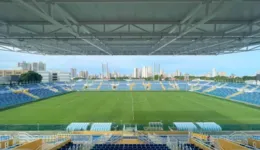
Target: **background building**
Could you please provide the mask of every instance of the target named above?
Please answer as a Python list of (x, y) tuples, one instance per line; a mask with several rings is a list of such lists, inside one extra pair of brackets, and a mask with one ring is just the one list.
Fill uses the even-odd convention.
[(227, 76), (226, 72), (218, 72), (218, 76)]
[(22, 70), (35, 71), (35, 72), (40, 71), (46, 71), (46, 64), (42, 62), (37, 62), (29, 63), (25, 61), (21, 62), (20, 61), (17, 65), (17, 67), (21, 68)]
[(142, 78), (146, 78), (154, 76), (153, 75), (153, 71), (151, 66), (145, 66), (143, 67), (141, 72), (143, 73), (141, 74)]
[(42, 62), (39, 62), (38, 65), (38, 71), (46, 71), (46, 64)]
[(75, 68), (71, 68), (71, 77), (73, 78), (77, 77), (77, 70)]
[(174, 76), (182, 76), (182, 74), (179, 70), (176, 70), (175, 74), (174, 72)]
[(36, 72), (38, 73), (43, 77), (42, 80), (42, 82), (69, 82), (71, 80), (71, 76), (70, 72), (54, 71), (38, 71), (40, 72)]
[(213, 68), (212, 71), (212, 77), (216, 77), (217, 76), (217, 72), (215, 68)]
[(32, 69), (31, 64), (24, 61), (22, 62), (18, 62), (17, 67), (19, 67), (23, 70), (31, 70)]
[(154, 64), (153, 74), (154, 73), (153, 75), (159, 75), (160, 73), (161, 68), (160, 70), (160, 64)]
[(79, 73), (79, 77), (84, 78), (88, 78), (88, 71), (80, 71)]
[(51, 82), (50, 73), (51, 72), (43, 71), (38, 71), (40, 72), (36, 72), (39, 73), (42, 77), (42, 82)]
[(108, 63), (104, 64), (102, 64), (102, 79), (109, 79), (110, 77), (110, 75), (108, 67)]
[(133, 74), (133, 78), (138, 78), (138, 70), (139, 72), (138, 68), (134, 68)]
[(2, 77), (14, 75), (20, 75), (24, 73), (28, 72), (28, 70), (0, 70), (0, 77)]

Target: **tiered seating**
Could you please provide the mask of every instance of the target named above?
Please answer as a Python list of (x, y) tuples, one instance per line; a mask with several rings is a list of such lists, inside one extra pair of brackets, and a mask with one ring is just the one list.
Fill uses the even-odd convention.
[(252, 138), (256, 140), (260, 140), (260, 136), (253, 136)]
[(180, 81), (176, 82), (178, 85), (180, 90), (184, 90), (185, 91), (190, 89), (190, 88), (187, 82), (183, 81)]
[(201, 92), (205, 91), (205, 90), (210, 88), (212, 86), (207, 85), (206, 86), (202, 86), (201, 89), (197, 90), (197, 92)]
[(134, 91), (141, 91), (145, 90), (143, 84), (142, 86), (142, 82), (135, 82), (135, 86), (133, 88)]
[(219, 83), (217, 82), (212, 82), (207, 85), (212, 86), (214, 86)]
[(90, 130), (93, 131), (110, 131), (111, 129), (112, 123), (93, 123)]
[(174, 88), (168, 83), (170, 82), (162, 82), (164, 86), (166, 89), (167, 90), (172, 90)]
[(241, 88), (245, 86), (247, 84), (239, 83), (227, 83), (226, 87), (239, 88)]
[(110, 143), (114, 143), (122, 139), (122, 136), (118, 135), (112, 135), (106, 143), (109, 144)]
[(149, 139), (147, 135), (142, 135), (138, 136), (138, 139), (146, 144), (153, 144), (151, 140)]
[(204, 84), (208, 84), (210, 82), (206, 81), (199, 81), (200, 86), (201, 85)]
[[(119, 82), (119, 84), (117, 88), (117, 90), (128, 91), (129, 91), (130, 87), (127, 85), (128, 83), (123, 81), (124, 82)], [(129, 83), (129, 84), (130, 84), (131, 83)]]
[(196, 125), (191, 122), (174, 122), (173, 124), (176, 126), (177, 130), (186, 131), (192, 131), (197, 130), (197, 129)]
[(245, 93), (238, 95), (232, 98), (232, 99), (237, 100), (239, 101), (248, 103), (256, 105), (260, 105), (260, 92), (245, 92)]
[(32, 93), (32, 94), (37, 96), (41, 98), (46, 98), (57, 95), (60, 93), (56, 93), (52, 91), (48, 90), (50, 89), (45, 89), (42, 88), (38, 89), (30, 89), (29, 92)]
[(10, 86), (11, 89), (16, 90), (20, 90), (21, 88), (17, 86)]
[(204, 131), (221, 131), (222, 129), (219, 125), (214, 122), (196, 122), (197, 125)]
[(82, 144), (75, 144), (71, 142), (68, 143), (59, 149), (57, 150), (78, 150), (82, 148)]
[(254, 85), (250, 84), (251, 85), (248, 85), (246, 89), (251, 90), (256, 88), (257, 86), (258, 85)]
[(11, 139), (11, 136), (7, 135), (0, 135), (0, 141), (5, 141)]
[(31, 89), (36, 88), (40, 88), (39, 84), (24, 84), (26, 85), (22, 85), (20, 86), (26, 89), (29, 89), (27, 88)]
[(158, 82), (151, 82), (151, 90), (160, 91), (162, 90), (161, 84)]
[(111, 91), (112, 89), (112, 85), (111, 87), (112, 81), (111, 83), (106, 81), (107, 82), (103, 82), (102, 86), (100, 88), (101, 91)]
[(21, 93), (17, 94), (10, 92), (7, 93), (1, 93), (0, 96), (0, 107), (1, 109), (4, 108), (13, 106), (21, 104), (35, 100), (31, 97)]
[(69, 124), (66, 129), (68, 131), (78, 131), (87, 130), (87, 129), (89, 125), (89, 123), (74, 123), (76, 122)]
[[(9, 90), (7, 86), (0, 86), (0, 109), (25, 103), (30, 102), (36, 99), (39, 99), (36, 97), (42, 98), (46, 98), (57, 95), (63, 93), (68, 92), (64, 90), (60, 87), (65, 85), (50, 83), (46, 83), (44, 84), (28, 84), (16, 86), (11, 86), (10, 88), (14, 90), (19, 90), (19, 93), (18, 91), (12, 92), (14, 91)], [(47, 86), (54, 86), (59, 90), (63, 92), (60, 92), (56, 93), (46, 88), (43, 88)], [(25, 92), (21, 90), (28, 89), (28, 92), (26, 93), (22, 93)]]
[(201, 150), (193, 144), (186, 143), (182, 144), (179, 142), (178, 143), (178, 148), (181, 150)]
[(95, 90), (99, 87), (100, 83), (101, 82), (92, 82), (94, 83), (90, 83), (93, 84), (87, 89), (90, 90)]
[(90, 150), (170, 150), (167, 146), (166, 144), (97, 144)]
[(56, 85), (52, 87), (56, 89), (61, 93), (65, 93), (68, 92), (61, 87), (61, 86)]
[(0, 94), (3, 93), (10, 92), (10, 90), (5, 86), (0, 86)]
[(224, 98), (237, 92), (239, 92), (235, 89), (225, 88), (218, 88), (214, 90), (206, 93), (208, 93), (208, 94), (217, 96), (221, 97), (225, 97)]

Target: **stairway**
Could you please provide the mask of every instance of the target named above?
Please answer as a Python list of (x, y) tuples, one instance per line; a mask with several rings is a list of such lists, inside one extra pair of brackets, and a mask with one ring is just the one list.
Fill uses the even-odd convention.
[(161, 81), (160, 82), (161, 86), (164, 92), (166, 89)]
[(192, 85), (191, 90), (192, 91), (197, 91), (201, 89), (203, 87), (201, 86), (196, 86)]
[(47, 85), (45, 86), (41, 84), (38, 84), (39, 86), (45, 89), (47, 89), (56, 93), (57, 93), (60, 91), (57, 89)]
[(244, 93), (242, 89), (241, 91), (239, 91), (226, 97), (228, 99), (229, 99), (236, 96)]
[(260, 88), (260, 86), (256, 86), (255, 88), (251, 89), (251, 92), (253, 92), (259, 88)]
[(73, 91), (71, 89), (63, 87), (61, 87), (62, 89), (68, 92)]
[(178, 90), (180, 90), (180, 89), (176, 81), (174, 81), (175, 88)]
[(57, 93), (59, 92), (59, 90), (55, 88), (51, 87), (47, 87), (49, 90), (54, 92)]
[(245, 86), (239, 89), (243, 90), (246, 89), (248, 86), (249, 88), (249, 85), (245, 85)]
[(15, 93), (16, 90), (11, 88), (12, 87), (7, 86), (7, 87), (11, 92)]
[(23, 94), (24, 94), (31, 97), (35, 99), (41, 99), (39, 97), (28, 92), (27, 90), (23, 90)]
[(131, 83), (130, 85), (130, 89), (132, 92), (134, 85), (135, 87), (135, 83)]
[(203, 93), (214, 91), (216, 88), (216, 86), (213, 86), (203, 91)]
[(144, 89), (146, 90), (150, 90), (151, 89), (151, 85), (149, 81), (147, 84), (143, 82)]
[(203, 91), (203, 93), (214, 91), (218, 86), (220, 88), (225, 86), (226, 85), (228, 84), (226, 83), (222, 85), (220, 84), (222, 83), (219, 83)]
[(103, 82), (100, 82), (100, 83), (96, 90), (100, 90), (101, 86), (102, 86)]

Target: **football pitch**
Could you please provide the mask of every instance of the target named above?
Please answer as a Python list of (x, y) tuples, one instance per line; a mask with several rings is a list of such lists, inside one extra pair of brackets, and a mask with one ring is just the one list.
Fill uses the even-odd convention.
[(0, 124), (33, 124), (37, 123), (42, 124), (67, 124), (73, 122), (103, 122), (147, 124), (149, 122), (156, 122), (161, 121), (164, 123), (170, 124), (173, 122), (193, 122), (202, 121), (206, 122), (211, 121), (221, 124), (260, 124), (260, 109), (218, 98), (191, 92), (130, 92), (76, 92), (54, 97), (41, 101), (23, 105), (18, 107), (0, 111)]

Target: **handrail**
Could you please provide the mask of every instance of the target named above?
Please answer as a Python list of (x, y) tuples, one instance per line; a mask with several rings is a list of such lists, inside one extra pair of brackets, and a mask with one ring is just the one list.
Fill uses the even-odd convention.
[[(254, 149), (256, 149), (252, 146), (248, 145), (234, 141), (231, 140), (226, 138), (221, 138), (226, 140), (228, 140), (226, 141), (232, 142), (239, 145), (247, 148)], [(241, 144), (242, 144), (243, 145), (241, 145)]]
[[(195, 137), (191, 138), (191, 140), (193, 140), (199, 144), (200, 144), (205, 147), (206, 147), (210, 150), (219, 150), (219, 149), (213, 148), (212, 149), (211, 145), (205, 143), (201, 140)], [(221, 150), (223, 150), (223, 148), (221, 148)]]

